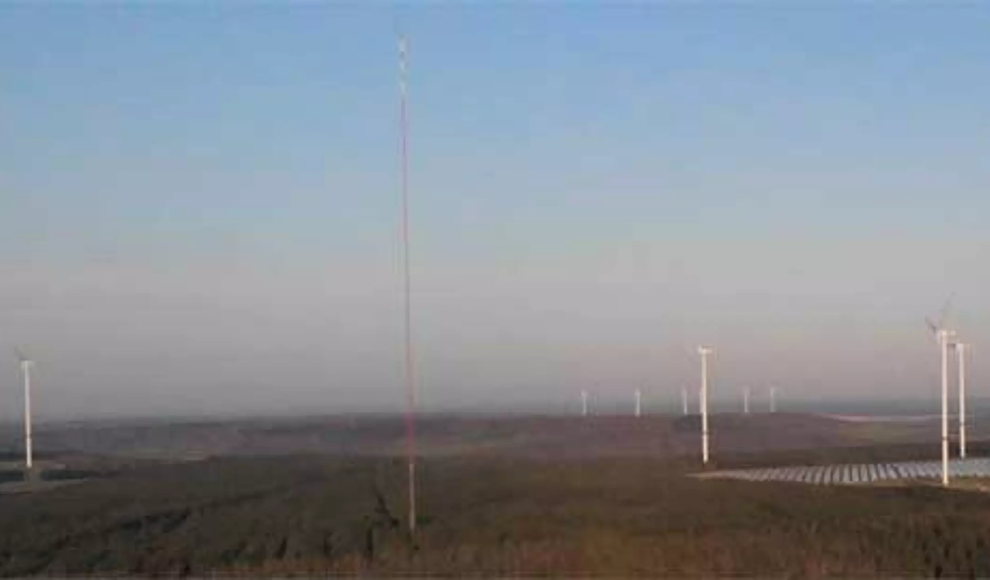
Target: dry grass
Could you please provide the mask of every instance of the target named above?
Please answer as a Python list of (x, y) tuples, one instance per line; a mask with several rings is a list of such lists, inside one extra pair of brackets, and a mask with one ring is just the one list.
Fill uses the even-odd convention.
[(802, 485), (692, 480), (676, 465), (632, 459), (560, 460), (472, 458), (426, 460), (422, 465), (420, 532), (412, 544), (404, 531), (403, 462), (378, 458), (339, 460), (315, 457), (227, 459), (138, 469), (106, 481), (90, 482), (40, 495), (0, 497), (5, 532), (0, 537), (0, 575), (87, 573), (176, 574), (250, 574), (495, 575), (694, 576), (732, 575), (795, 577), (906, 575), (917, 576), (990, 574), (990, 495), (935, 487), (869, 488), (827, 488)]

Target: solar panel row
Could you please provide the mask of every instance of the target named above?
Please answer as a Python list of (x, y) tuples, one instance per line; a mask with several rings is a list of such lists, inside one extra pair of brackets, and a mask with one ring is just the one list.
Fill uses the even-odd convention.
[[(776, 481), (795, 482), (824, 485), (839, 484), (854, 484), (890, 480), (941, 477), (941, 463), (937, 461), (909, 461), (895, 463), (835, 465), (817, 466), (794, 466), (748, 469), (717, 472), (713, 476), (754, 481)], [(949, 464), (950, 477), (990, 477), (990, 458), (952, 459)]]

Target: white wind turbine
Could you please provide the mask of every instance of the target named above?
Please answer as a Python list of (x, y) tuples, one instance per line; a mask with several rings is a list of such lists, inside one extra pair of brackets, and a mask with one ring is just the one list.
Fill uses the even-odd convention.
[[(953, 331), (949, 331), (953, 333), (953, 339), (949, 346), (955, 350), (957, 356), (958, 370), (957, 374), (958, 388), (959, 454), (960, 458), (966, 458), (967, 447), (966, 424), (966, 350), (972, 351), (972, 345), (960, 341)], [(940, 325), (944, 325), (949, 312), (950, 302), (947, 302), (941, 314), (940, 321)], [(928, 321), (929, 326), (934, 331), (935, 325), (930, 321)]]
[(749, 408), (749, 403), (750, 389), (747, 385), (743, 390), (743, 413), (748, 415), (750, 411)]
[(32, 469), (33, 463), (32, 419), (31, 408), (31, 370), (35, 362), (29, 358), (19, 349), (15, 349), (15, 355), (18, 360), (23, 381), (24, 395), (24, 424), (25, 446), (25, 465), (27, 470)]
[(965, 459), (966, 457), (966, 370), (965, 355), (966, 351), (972, 349), (972, 345), (963, 343), (957, 341), (954, 345), (957, 354), (958, 362), (959, 408), (959, 457)]
[(582, 414), (583, 418), (588, 416), (588, 394), (586, 390), (581, 391)]
[(688, 391), (686, 387), (682, 387), (681, 393), (682, 405), (682, 415), (686, 416), (689, 414)]
[(949, 469), (948, 465), (949, 457), (948, 426), (948, 392), (949, 372), (948, 367), (949, 349), (953, 344), (955, 332), (944, 327), (948, 306), (948, 302), (943, 308), (937, 324), (926, 317), (926, 322), (935, 337), (940, 349), (941, 359), (941, 400), (942, 412), (941, 435), (942, 473), (942, 482), (945, 487), (949, 484)]
[(714, 352), (713, 347), (699, 346), (697, 350), (701, 358), (701, 376), (700, 407), (702, 419), (702, 454), (703, 464), (707, 464), (709, 460), (709, 440), (708, 417), (708, 355)]
[(642, 395), (640, 389), (635, 389), (635, 417), (641, 417), (641, 409)]

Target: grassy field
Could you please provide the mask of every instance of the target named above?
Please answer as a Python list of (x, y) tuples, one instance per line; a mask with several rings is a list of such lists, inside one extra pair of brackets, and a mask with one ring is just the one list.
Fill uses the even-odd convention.
[(676, 467), (628, 459), (571, 460), (549, 463), (532, 459), (456, 458), (433, 459), (423, 463), (420, 532), (413, 543), (405, 532), (402, 462), (394, 459), (337, 459), (321, 457), (227, 458), (142, 468), (109, 478), (42, 493), (0, 497), (4, 531), (0, 544), (0, 575), (40, 574), (263, 572), (267, 573), (368, 572), (380, 574), (531, 574), (625, 576), (688, 575), (817, 576), (840, 575), (990, 575), (990, 495), (975, 491), (947, 491), (932, 487), (850, 488), (692, 480)]
[[(718, 576), (789, 577), (858, 576), (990, 576), (990, 493), (973, 483), (946, 491), (936, 486), (818, 487), (799, 484), (700, 480), (685, 475), (698, 470), (693, 418), (630, 419), (601, 417), (591, 421), (508, 418), (435, 419), (424, 431), (426, 454), (420, 465), (420, 528), (413, 541), (406, 532), (405, 465), (394, 453), (395, 426), (379, 418), (342, 427), (339, 418), (262, 426), (259, 431), (212, 425), (193, 428), (240, 433), (233, 448), (192, 460), (185, 454), (160, 453), (168, 438), (159, 430), (130, 445), (142, 451), (127, 457), (120, 431), (81, 438), (89, 447), (102, 438), (120, 442), (109, 456), (50, 453), (48, 461), (70, 474), (85, 474), (87, 481), (40, 492), (0, 495), (0, 576), (125, 573), (155, 575), (342, 573), (464, 575)], [(782, 415), (778, 417), (721, 418), (717, 467), (866, 461), (936, 456), (936, 445), (915, 443), (870, 446), (839, 424), (818, 418)], [(368, 451), (289, 454), (289, 441), (309, 441), (322, 450), (333, 433), (347, 433), (346, 446)], [(249, 456), (245, 440), (255, 441), (263, 453)], [(990, 448), (975, 442), (973, 454), (986, 454)]]

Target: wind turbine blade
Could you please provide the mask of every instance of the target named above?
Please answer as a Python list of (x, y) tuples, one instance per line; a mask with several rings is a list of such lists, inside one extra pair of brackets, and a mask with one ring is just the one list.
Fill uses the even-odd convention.
[(954, 298), (954, 292), (948, 296), (939, 313), (939, 328), (945, 328), (949, 320), (951, 313), (952, 309), (952, 305)]
[(925, 320), (926, 324), (933, 334), (937, 334), (939, 328), (930, 318), (926, 317)]

